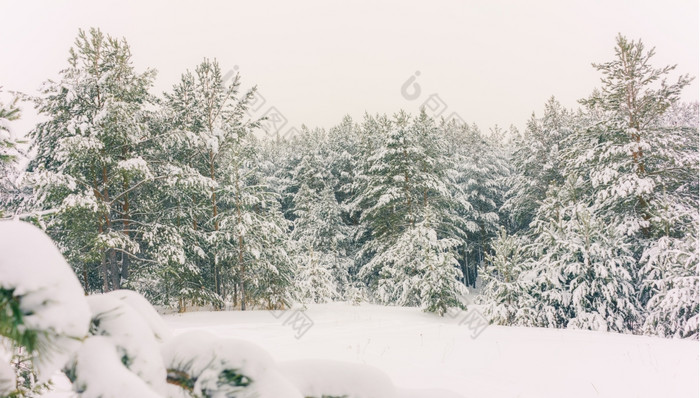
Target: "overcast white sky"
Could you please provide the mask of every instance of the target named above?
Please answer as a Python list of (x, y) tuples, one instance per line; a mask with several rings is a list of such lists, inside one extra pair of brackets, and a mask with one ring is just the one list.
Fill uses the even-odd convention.
[[(464, 119), (486, 129), (495, 124), (523, 126), (533, 111), (540, 113), (547, 98), (554, 95), (567, 107), (576, 107), (576, 100), (589, 94), (599, 83), (599, 76), (590, 64), (610, 60), (617, 32), (656, 47), (655, 65), (678, 64), (677, 72), (699, 75), (698, 0), (633, 1), (613, 0), (566, 1), (562, 0), (513, 1), (491, 0), (449, 1), (332, 1), (324, 0), (276, 1), (1, 1), (0, 6), (0, 86), (34, 95), (41, 82), (54, 76), (65, 66), (69, 51), (79, 28), (99, 27), (107, 34), (125, 37), (132, 47), (134, 64), (139, 71), (151, 66), (159, 71), (154, 90), (158, 94), (170, 89), (185, 69), (193, 69), (204, 57), (217, 58), (225, 70), (238, 66), (245, 87), (256, 83), (267, 101), (260, 113), (274, 106), (289, 120), (287, 127), (304, 123), (310, 126), (331, 127), (347, 114), (360, 121), (364, 111), (393, 113), (402, 108), (415, 112), (430, 94), (437, 93), (447, 107), (444, 116), (455, 111)], [(401, 85), (417, 71), (421, 95), (410, 101), (401, 94)], [(698, 101), (697, 79), (683, 94), (686, 101)], [(29, 111), (19, 129), (25, 129), (34, 119)]]

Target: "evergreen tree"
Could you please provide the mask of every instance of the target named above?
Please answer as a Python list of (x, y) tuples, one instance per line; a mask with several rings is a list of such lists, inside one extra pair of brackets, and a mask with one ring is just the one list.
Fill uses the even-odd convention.
[[(16, 148), (16, 139), (11, 135), (10, 122), (19, 119), (20, 115), (20, 110), (17, 106), (18, 98), (15, 98), (11, 103), (7, 104), (0, 103), (0, 165), (9, 163), (17, 159)], [(2, 86), (0, 86), (0, 95), (2, 92)]]
[[(645, 308), (647, 312), (642, 329), (646, 333), (666, 337), (698, 338), (699, 298), (698, 266), (699, 262), (698, 253), (698, 239), (696, 229), (691, 229), (681, 238), (670, 236), (664, 236), (653, 242), (652, 246), (646, 249), (642, 255), (640, 272), (643, 286), (650, 296)], [(696, 219), (695, 223), (697, 227), (697, 212), (686, 216)]]
[(221, 197), (225, 208), (221, 215), (221, 231), (228, 247), (226, 251), (236, 256), (229, 260), (236, 264), (231, 277), (239, 282), (231, 287), (234, 291), (234, 305), (240, 299), (241, 310), (246, 310), (246, 304), (263, 305), (268, 309), (278, 308), (289, 305), (293, 298), (292, 286), (295, 269), (289, 237), (289, 223), (284, 217), (279, 204), (279, 198), (269, 187), (268, 183), (258, 168), (259, 158), (256, 152), (259, 145), (253, 136), (248, 135), (243, 137), (237, 151), (232, 153), (228, 163), (230, 168), (228, 174), (229, 190)]
[(511, 160), (516, 172), (509, 178), (508, 185), (507, 199), (503, 206), (504, 210), (508, 212), (518, 230), (527, 229), (534, 218), (538, 206), (545, 198), (550, 185), (561, 186), (565, 180), (562, 152), (562, 147), (573, 130), (575, 121), (574, 115), (562, 107), (553, 96), (546, 102), (543, 117), (537, 118), (533, 114), (527, 125), (524, 135), (516, 141), (516, 148)]
[(451, 307), (461, 307), (461, 294), (465, 292), (464, 286), (458, 281), (459, 271), (452, 249), (459, 243), (453, 239), (438, 239), (437, 233), (429, 223), (436, 221), (432, 214), (425, 214), (421, 221), (405, 230), (388, 249), (375, 255), (370, 262), (361, 269), (359, 276), (363, 278), (376, 277), (375, 296), (380, 303), (407, 306), (418, 306), (427, 311), (435, 312), (442, 315)]
[[(261, 161), (258, 144), (252, 134), (259, 122), (244, 119), (244, 114), (254, 93), (254, 88), (239, 97), (240, 76), (236, 75), (231, 83), (224, 82), (219, 64), (205, 59), (196, 69), (194, 74), (186, 72), (171, 94), (166, 95), (169, 113), (168, 126), (172, 144), (162, 149), (172, 160), (166, 171), (171, 176), (172, 185), (164, 191), (170, 205), (171, 218), (169, 224), (178, 226), (175, 237), (182, 240), (189, 251), (179, 257), (185, 261), (176, 262), (171, 274), (173, 278), (181, 278), (180, 284), (199, 286), (199, 292), (211, 291), (214, 304), (220, 305), (228, 299), (245, 310), (247, 304), (264, 304), (272, 308), (289, 301), (288, 287), (291, 283), (293, 267), (288, 255), (287, 236), (288, 226), (280, 211), (278, 199), (267, 183), (258, 165)], [(189, 297), (189, 289), (180, 293)]]
[[(224, 296), (222, 268), (231, 269), (237, 257), (229, 236), (220, 232), (222, 191), (236, 191), (230, 184), (227, 166), (232, 152), (239, 148), (242, 136), (255, 126), (243, 120), (243, 114), (254, 91), (250, 91), (239, 98), (240, 75), (236, 75), (231, 83), (224, 82), (219, 63), (205, 59), (195, 70), (194, 74), (186, 72), (171, 94), (166, 95), (172, 119), (172, 132), (182, 144), (181, 153), (176, 159), (176, 173), (187, 177), (182, 187), (185, 192), (176, 192), (177, 197), (171, 200), (177, 204), (177, 210), (180, 222), (192, 228), (184, 236), (189, 238), (189, 247), (201, 247), (204, 254), (196, 253), (195, 261), (208, 289), (216, 293), (219, 305)], [(195, 180), (189, 185), (187, 180)]]
[(70, 53), (69, 66), (62, 71), (59, 82), (48, 82), (44, 87), (42, 97), (37, 100), (38, 111), (49, 120), (37, 125), (31, 134), (36, 155), (30, 165), (39, 206), (54, 213), (48, 220), (47, 227), (52, 237), (58, 241), (68, 260), (80, 274), (86, 291), (119, 289), (129, 277), (131, 260), (138, 254), (140, 248), (136, 238), (146, 227), (133, 218), (140, 211), (131, 205), (145, 183), (153, 178), (150, 166), (140, 155), (140, 150), (149, 137), (145, 119), (145, 107), (151, 100), (148, 91), (155, 72), (136, 73), (131, 65), (131, 54), (127, 41), (111, 38), (95, 28), (87, 32), (81, 30)]
[(639, 321), (640, 309), (634, 287), (634, 271), (635, 263), (630, 245), (625, 241), (625, 237), (615, 228), (598, 220), (590, 207), (582, 198), (585, 185), (581, 178), (570, 177), (562, 188), (551, 189), (534, 222), (535, 236), (532, 246), (534, 262), (523, 276), (532, 279), (531, 295), (536, 299), (535, 310), (537, 318), (536, 323), (542, 326), (615, 331), (621, 332), (633, 330)]
[(524, 239), (508, 234), (502, 226), (497, 237), (492, 244), (493, 253), (487, 256), (487, 260), (491, 265), (490, 271), (484, 274), (485, 285), (480, 300), (486, 304), (486, 314), (492, 323), (504, 325), (532, 325), (536, 323), (535, 304), (530, 292), (531, 284), (529, 280), (526, 249)]
[[(10, 126), (12, 121), (19, 119), (20, 115), (20, 110), (17, 106), (18, 97), (16, 97), (8, 104), (0, 103), (0, 217), (2, 217), (11, 210), (17, 207), (17, 200), (21, 192), (18, 182), (19, 173), (16, 166), (16, 162), (21, 154), (17, 147), (18, 141), (13, 135)], [(0, 94), (2, 94), (2, 88), (0, 85)]]
[[(291, 237), (298, 245), (302, 264), (314, 263), (316, 266), (325, 268), (332, 276), (332, 288), (328, 292), (336, 292), (329, 296), (323, 296), (327, 298), (342, 297), (349, 282), (349, 269), (352, 265), (346, 249), (351, 238), (349, 229), (342, 220), (341, 210), (330, 187), (325, 187), (319, 194), (304, 183), (295, 196), (295, 216), (294, 227)], [(305, 278), (296, 278), (303, 282)]]
[(476, 126), (447, 126), (448, 138), (456, 143), (454, 151), (450, 155), (451, 167), (448, 171), (449, 183), (452, 199), (448, 207), (450, 215), (446, 219), (445, 228), (450, 231), (449, 235), (462, 239), (460, 259), (465, 278), (465, 284), (475, 286), (478, 273), (477, 266), (485, 266), (485, 256), (489, 253), (491, 240), (495, 237), (501, 222), (499, 210), (503, 202), (505, 191), (504, 181), (510, 172), (503, 149), (496, 140), (484, 137)]
[(296, 288), (298, 293), (298, 298), (304, 303), (326, 303), (342, 296), (339, 293), (336, 278), (333, 273), (333, 269), (337, 260), (335, 256), (321, 252), (316, 252), (312, 246), (301, 246), (301, 251), (298, 268), (295, 279)]
[[(438, 234), (430, 225), (436, 223), (435, 218), (428, 208), (420, 224), (415, 227), (413, 233), (414, 242), (410, 247), (421, 250), (415, 253), (423, 261), (420, 269), (422, 276), (420, 280), (420, 306), (423, 310), (443, 315), (451, 308), (464, 308), (462, 297), (468, 291), (459, 281), (460, 277), (459, 264), (455, 256), (455, 249), (460, 243), (457, 239), (445, 238), (440, 239)], [(398, 243), (397, 248), (402, 247)]]
[(366, 195), (369, 191), (370, 185), (377, 181), (373, 176), (372, 168), (375, 161), (372, 156), (383, 144), (391, 126), (390, 120), (385, 116), (365, 114), (363, 122), (355, 128), (357, 146), (355, 150), (355, 155), (349, 175), (352, 181), (342, 186), (342, 192), (345, 198), (342, 204), (345, 216), (354, 233), (354, 237), (351, 248), (354, 255), (354, 265), (351, 272), (355, 284), (362, 284), (366, 286), (363, 281), (358, 280), (359, 269), (371, 259), (372, 252), (366, 249), (373, 237), (370, 223), (363, 222), (363, 214), (373, 201), (371, 198), (368, 202)]
[[(669, 84), (666, 79), (676, 66), (667, 66), (656, 70), (650, 63), (655, 50), (646, 51), (641, 41), (634, 42), (618, 35), (615, 60), (606, 63), (593, 65), (603, 74), (603, 87), (581, 103), (588, 107), (588, 123), (572, 135), (572, 142), (567, 155), (571, 162), (569, 172), (590, 178), (592, 193), (592, 210), (601, 221), (618, 229), (617, 233), (625, 235), (637, 265), (631, 270), (638, 296), (644, 306), (653, 308), (665, 299), (653, 296), (673, 288), (666, 278), (672, 275), (654, 271), (659, 264), (674, 270), (682, 289), (692, 288), (694, 281), (682, 278), (691, 273), (684, 264), (686, 256), (676, 256), (670, 240), (691, 238), (696, 227), (696, 216), (698, 205), (698, 139), (697, 126), (687, 126), (696, 118), (677, 105), (680, 93), (692, 79), (686, 75)], [(697, 313), (689, 302), (686, 315), (689, 320)], [(672, 265), (667, 262), (674, 258), (680, 263)], [(649, 276), (663, 278), (660, 280), (647, 280)], [(659, 253), (662, 248), (672, 253)]]
[(677, 102), (681, 91), (693, 79), (681, 75), (675, 83), (668, 84), (665, 77), (676, 67), (670, 65), (657, 70), (649, 64), (655, 50), (646, 51), (641, 41), (633, 42), (618, 35), (615, 51), (616, 55), (613, 61), (594, 65), (603, 75), (603, 87), (581, 102), (597, 117), (573, 135), (573, 143), (569, 151), (574, 172), (589, 177), (595, 192), (595, 209), (604, 221), (618, 226), (621, 232), (629, 236), (638, 236), (644, 239), (658, 236), (659, 226), (654, 216), (664, 204), (661, 195), (664, 185), (669, 193), (681, 188), (678, 201), (690, 195), (697, 199), (697, 193), (688, 192), (686, 183), (697, 177), (697, 143), (697, 130), (674, 127), (666, 128), (659, 126), (659, 122), (670, 106)]
[[(357, 173), (361, 172), (362, 155), (361, 138), (359, 132), (360, 128), (355, 124), (350, 116), (345, 116), (339, 125), (333, 127), (329, 130), (328, 137), (328, 149), (330, 156), (330, 168), (335, 184), (333, 188), (338, 203), (344, 205), (350, 202), (356, 192), (353, 188), (354, 181), (358, 179)], [(344, 218), (349, 225), (353, 222), (349, 214), (348, 209), (344, 209)]]
[[(443, 314), (447, 307), (456, 306), (461, 289), (457, 279), (460, 274), (453, 250), (460, 243), (454, 239), (438, 236), (436, 231), (446, 217), (451, 198), (445, 182), (446, 177), (439, 158), (441, 154), (440, 143), (429, 143), (441, 139), (433, 122), (423, 113), (412, 122), (406, 113), (399, 113), (390, 124), (383, 141), (368, 159), (369, 165), (362, 195), (357, 199), (362, 211), (361, 219), (372, 236), (364, 245), (361, 253), (371, 258), (360, 270), (359, 276), (368, 282), (370, 288), (380, 302), (420, 307)], [(432, 288), (420, 282), (424, 276), (429, 279)]]
[(373, 238), (362, 250), (375, 253), (383, 251), (402, 232), (409, 226), (414, 226), (420, 219), (420, 209), (428, 204), (428, 197), (433, 196), (448, 196), (447, 188), (441, 178), (440, 171), (426, 166), (437, 162), (429, 158), (430, 154), (423, 145), (424, 141), (419, 140), (418, 131), (412, 123), (408, 114), (402, 112), (397, 114), (392, 122), (383, 121), (391, 126), (380, 147), (377, 147), (368, 160), (370, 164), (364, 190), (358, 201), (363, 210), (361, 220), (367, 223)]

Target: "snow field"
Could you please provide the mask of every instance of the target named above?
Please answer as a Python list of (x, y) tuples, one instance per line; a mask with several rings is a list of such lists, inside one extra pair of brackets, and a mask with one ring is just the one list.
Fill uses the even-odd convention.
[[(399, 397), (450, 397), (454, 396), (513, 397), (695, 397), (699, 396), (698, 341), (572, 330), (489, 326), (474, 340), (469, 325), (459, 324), (459, 318), (440, 317), (422, 312), (418, 309), (369, 305), (352, 306), (344, 303), (310, 305), (306, 313), (314, 325), (299, 339), (290, 324), (284, 324), (285, 315), (276, 318), (268, 311), (205, 312), (168, 315), (165, 319), (176, 334), (203, 329), (220, 337), (235, 337), (256, 343), (265, 349), (279, 364), (280, 369), (292, 380), (299, 379), (328, 380), (329, 361), (345, 363), (337, 366), (369, 365), (384, 372), (394, 385), (411, 391), (397, 391)], [(360, 380), (354, 386), (364, 388)]]

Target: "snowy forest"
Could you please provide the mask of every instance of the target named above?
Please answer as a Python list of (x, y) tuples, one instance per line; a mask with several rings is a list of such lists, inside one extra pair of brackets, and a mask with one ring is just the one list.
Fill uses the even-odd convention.
[[(52, 238), (86, 294), (134, 290), (152, 305), (180, 312), (201, 308), (225, 311), (272, 310), (336, 301), (414, 307), (439, 315), (478, 304), (491, 324), (604, 331), (698, 340), (699, 303), (698, 254), (699, 167), (698, 103), (682, 103), (679, 95), (694, 77), (677, 74), (674, 66), (656, 65), (652, 48), (621, 35), (610, 40), (616, 57), (593, 64), (601, 80), (575, 110), (565, 108), (553, 97), (544, 104), (533, 104), (534, 113), (523, 129), (481, 128), (419, 113), (367, 114), (359, 121), (346, 116), (330, 129), (304, 127), (293, 137), (268, 136), (261, 128), (262, 120), (248, 116), (257, 89), (242, 90), (243, 76), (225, 74), (229, 67), (209, 58), (191, 67), (167, 93), (152, 93), (156, 70), (135, 70), (127, 41), (93, 29), (79, 32), (59, 79), (46, 81), (39, 93), (9, 93), (16, 100), (0, 104), (0, 218), (30, 222)], [(42, 338), (27, 338), (17, 302), (24, 288), (9, 270), (0, 272), (0, 334), (31, 351), (41, 346)], [(13, 134), (13, 121), (22, 117), (21, 103), (33, 103), (42, 119), (25, 138)], [(88, 360), (71, 370), (87, 374)], [(246, 386), (237, 373), (228, 382)], [(93, 340), (92, 350), (106, 349)]]

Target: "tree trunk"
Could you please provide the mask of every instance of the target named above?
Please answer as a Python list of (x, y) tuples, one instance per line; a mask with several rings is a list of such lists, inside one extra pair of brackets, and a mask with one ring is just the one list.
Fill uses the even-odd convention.
[[(128, 181), (125, 179), (123, 186), (124, 191), (126, 192), (124, 195), (124, 200), (122, 205), (123, 217), (123, 231), (122, 231), (127, 238), (127, 240), (130, 240), (130, 208), (129, 195), (128, 191), (129, 185)], [(125, 280), (129, 277), (130, 255), (127, 253), (122, 253), (121, 272), (121, 279)]]
[[(409, 178), (408, 173), (405, 169), (404, 174), (404, 189), (406, 197), (407, 206), (407, 210), (409, 217), (411, 220), (411, 226), (415, 226), (415, 220), (412, 214), (412, 200), (411, 193), (409, 187)], [(407, 152), (405, 148), (403, 148), (403, 153), (404, 159), (408, 164), (408, 157)]]
[(113, 249), (109, 249), (108, 254), (109, 252), (109, 262), (111, 270), (110, 270), (112, 278), (112, 287), (111, 285), (112, 290), (116, 290), (121, 288), (121, 267), (117, 259), (116, 251)]
[(466, 244), (465, 243), (462, 247), (463, 255), (463, 262), (461, 268), (462, 268), (463, 276), (463, 282), (465, 286), (469, 286), (470, 279), (469, 276), (468, 260)]
[(110, 281), (108, 268), (107, 263), (107, 253), (105, 252), (104, 251), (101, 262), (101, 266), (103, 277), (103, 293), (109, 292), (110, 290), (109, 285), (109, 281)]
[(121, 276), (122, 280), (127, 280), (129, 276), (130, 259), (130, 255), (126, 253), (123, 253), (122, 261)]
[(239, 252), (238, 256), (239, 264), (241, 264), (240, 268), (240, 272), (241, 276), (240, 280), (241, 302), (241, 310), (244, 311), (246, 310), (246, 305), (245, 282), (245, 265), (243, 261), (243, 241), (242, 236), (239, 232)]
[(235, 309), (238, 305), (238, 283), (234, 283), (233, 286), (233, 295), (232, 293), (233, 302), (232, 304)]
[[(218, 215), (218, 208), (216, 192), (216, 188), (212, 187), (211, 189), (212, 193), (211, 194), (212, 212), (214, 223), (214, 228), (215, 234), (219, 229), (219, 223), (217, 219)], [(218, 259), (215, 252), (214, 257), (214, 262), (213, 269), (214, 267), (215, 290), (217, 295), (221, 296), (220, 266)], [(215, 167), (214, 154), (210, 149), (209, 154), (210, 178), (215, 182)]]
[[(634, 87), (634, 83), (629, 83), (626, 87), (626, 103), (629, 114), (628, 127), (637, 131), (633, 135), (632, 139), (637, 143), (637, 150), (632, 152), (633, 161), (636, 167), (637, 174), (641, 177), (645, 174), (645, 167), (643, 161), (643, 151), (640, 145), (641, 138), (640, 123), (636, 115), (637, 109), (637, 98), (638, 90)], [(643, 220), (648, 222), (651, 217), (648, 211), (648, 202), (643, 195), (638, 195), (638, 203)], [(622, 56), (623, 67), (627, 73), (632, 74), (631, 66), (624, 52)], [(642, 233), (644, 237), (649, 237), (650, 233), (649, 226), (642, 227)]]
[[(110, 280), (110, 276), (114, 277), (115, 272), (117, 269), (115, 252), (112, 248), (108, 248), (104, 258), (105, 264), (103, 268), (105, 269), (105, 281), (104, 283), (106, 292), (116, 289), (118, 285), (114, 279)], [(106, 207), (106, 209), (103, 215), (104, 219), (104, 232), (109, 233), (112, 229), (110, 212), (111, 208), (109, 197), (108, 183), (109, 183), (106, 166), (102, 166), (102, 182), (103, 186), (102, 199)]]
[(238, 260), (240, 272), (241, 309), (242, 311), (246, 310), (245, 281), (245, 272), (246, 272), (244, 260), (244, 246), (242, 233), (240, 231), (240, 226), (243, 221), (242, 216), (241, 205), (240, 182), (239, 180), (238, 165), (236, 165), (235, 177), (236, 189), (236, 202), (237, 220), (239, 225), (238, 242)]
[(89, 290), (88, 279), (88, 263), (84, 261), (82, 269), (83, 273), (83, 285), (85, 294), (87, 295)]
[[(93, 163), (91, 166), (91, 171), (93, 179), (92, 183), (93, 185), (93, 193), (97, 202), (103, 201), (102, 193), (100, 192), (98, 184), (98, 175)], [(108, 281), (108, 271), (106, 267), (105, 253), (102, 253), (102, 257), (100, 267), (100, 272), (102, 273), (103, 281), (103, 292), (107, 292), (109, 288)], [(84, 268), (84, 273), (85, 293), (88, 294), (88, 283), (87, 262)], [(98, 223), (98, 235), (102, 235), (104, 232), (104, 225), (101, 219)]]
[[(481, 260), (485, 259), (486, 248), (485, 241), (485, 237), (486, 233), (485, 228), (483, 222), (481, 222), (480, 225), (480, 240)], [(483, 267), (485, 271), (487, 266), (486, 261), (483, 261), (483, 262)]]

